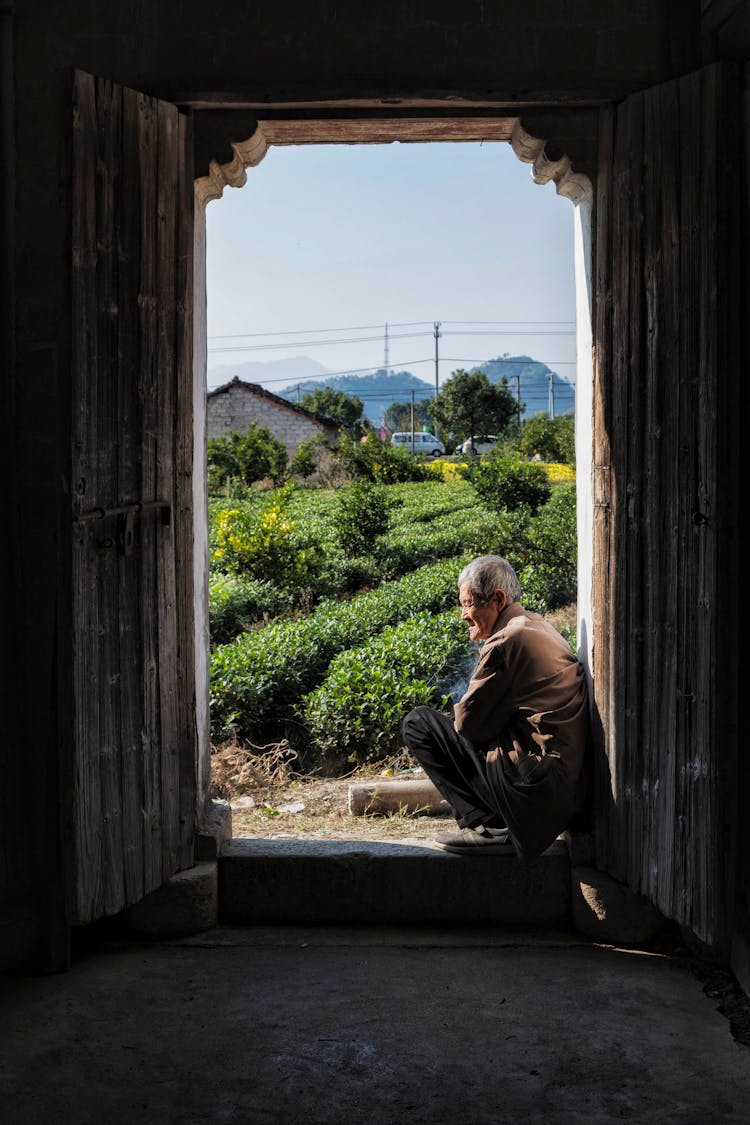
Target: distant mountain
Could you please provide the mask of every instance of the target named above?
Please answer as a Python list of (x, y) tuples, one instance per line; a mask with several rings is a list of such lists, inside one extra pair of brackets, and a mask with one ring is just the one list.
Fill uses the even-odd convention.
[(276, 392), (282, 397), (295, 401), (306, 394), (325, 386), (361, 399), (363, 404), (365, 417), (375, 426), (381, 426), (385, 409), (394, 402), (410, 403), (412, 390), (416, 401), (433, 396), (434, 387), (407, 371), (391, 372), (381, 367), (376, 373), (361, 375), (342, 375), (324, 379), (301, 381)]
[(554, 411), (556, 416), (574, 413), (575, 399), (575, 391), (573, 386), (545, 364), (528, 356), (513, 356), (505, 355), (487, 361), (471, 368), (471, 372), (483, 371), (494, 385), (504, 378), (515, 397), (520, 392), (520, 398), (525, 407), (522, 417), (526, 417), (543, 412), (547, 412), (549, 407), (549, 391), (551, 375), (554, 392)]
[[(251, 361), (242, 363), (222, 364), (209, 367), (207, 373), (207, 383), (209, 388), (220, 386), (229, 381), (235, 376), (248, 383), (276, 384), (289, 380), (308, 379), (312, 376), (325, 374), (329, 369), (318, 362), (303, 356), (297, 356), (290, 358), (266, 361)], [(279, 392), (273, 384), (267, 388), (288, 398), (285, 392)]]
[[(362, 399), (365, 417), (376, 427), (382, 424), (384, 412), (393, 402), (410, 403), (412, 391), (416, 402), (433, 396), (434, 384), (419, 378), (408, 371), (393, 372), (382, 368), (370, 374), (348, 374), (325, 377), (328, 369), (316, 361), (302, 356), (287, 359), (212, 366), (208, 372), (208, 388), (220, 386), (236, 376), (247, 382), (262, 384), (283, 398), (296, 402), (306, 394), (325, 386)], [(520, 380), (520, 397), (525, 406), (525, 417), (547, 410), (549, 401), (549, 376), (553, 378), (555, 414), (574, 413), (574, 388), (545, 364), (527, 356), (504, 355), (475, 366), (472, 371), (484, 371), (493, 384), (505, 377), (514, 396), (517, 392), (516, 375)]]

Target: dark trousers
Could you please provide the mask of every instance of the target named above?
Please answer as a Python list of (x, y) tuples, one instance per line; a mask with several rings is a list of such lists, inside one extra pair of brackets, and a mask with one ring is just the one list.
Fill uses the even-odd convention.
[(487, 779), (485, 757), (455, 731), (452, 720), (446, 715), (425, 706), (420, 706), (410, 712), (403, 721), (402, 732), (404, 744), (421, 765), (436, 787), (450, 805), (459, 827), (475, 827), (481, 824), (491, 827), (503, 827), (505, 823)]

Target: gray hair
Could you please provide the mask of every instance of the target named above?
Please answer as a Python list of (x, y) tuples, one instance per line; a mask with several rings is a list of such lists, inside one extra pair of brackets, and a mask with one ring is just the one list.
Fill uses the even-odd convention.
[(470, 585), (471, 591), (483, 601), (489, 600), (498, 589), (504, 592), (507, 598), (508, 604), (521, 600), (521, 589), (516, 573), (504, 557), (493, 555), (485, 555), (472, 560), (461, 572), (458, 579), (459, 588), (466, 584)]

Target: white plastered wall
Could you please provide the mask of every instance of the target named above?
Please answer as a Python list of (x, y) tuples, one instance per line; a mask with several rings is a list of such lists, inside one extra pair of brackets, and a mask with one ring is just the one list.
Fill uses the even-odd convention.
[(576, 406), (575, 410), (578, 554), (578, 637), (579, 655), (591, 678), (593, 666), (593, 399), (593, 360), (591, 242), (592, 208), (591, 197), (587, 196), (575, 205), (574, 226), (574, 252), (576, 303)]
[(193, 471), (192, 475), (195, 650), (195, 712), (197, 745), (196, 782), (197, 815), (200, 821), (209, 793), (210, 777), (209, 653), (208, 588), (209, 557), (206, 442), (207, 297), (206, 290), (206, 236), (205, 203), (197, 196), (195, 208), (194, 241), (193, 436)]

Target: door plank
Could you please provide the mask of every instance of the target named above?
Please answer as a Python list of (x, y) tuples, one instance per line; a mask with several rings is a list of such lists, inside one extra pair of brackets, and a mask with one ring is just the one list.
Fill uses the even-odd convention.
[[(174, 872), (191, 864), (195, 813), (195, 761), (194, 698), (183, 698), (191, 673), (179, 670), (182, 660), (194, 663), (194, 651), (180, 651), (180, 638), (193, 634), (192, 568), (177, 568), (177, 536), (192, 549), (191, 459), (184, 457), (185, 434), (192, 434), (192, 394), (191, 276), (193, 183), (189, 135), (175, 106), (79, 73), (75, 81), (74, 352), (74, 419), (73, 468), (78, 485), (77, 514), (165, 500), (172, 519), (163, 523), (157, 510), (145, 508), (134, 515), (128, 543), (119, 540), (124, 527), (115, 515), (76, 524), (74, 539), (74, 651), (75, 717), (68, 825), (68, 910), (71, 922), (82, 924), (135, 903)], [(177, 519), (179, 474), (182, 508)], [(100, 548), (101, 539), (113, 539), (112, 547)], [(179, 473), (175, 450), (182, 449)]]
[[(736, 491), (737, 423), (727, 418), (728, 384), (724, 372), (736, 349), (737, 248), (730, 217), (736, 212), (737, 154), (730, 142), (738, 105), (738, 78), (734, 66), (721, 64), (628, 98), (615, 112), (611, 197), (600, 191), (597, 223), (612, 233), (597, 245), (596, 323), (602, 337), (597, 369), (596, 464), (611, 459), (609, 516), (614, 532), (595, 539), (601, 617), (595, 622), (594, 654), (603, 649), (603, 675), (595, 671), (596, 691), (609, 690), (612, 699), (602, 708), (597, 855), (600, 863), (706, 942), (723, 941), (730, 930), (733, 898), (732, 840), (736, 838), (736, 690), (727, 684), (738, 639), (721, 605), (737, 601), (736, 528), (722, 529), (723, 497)], [(599, 154), (606, 183), (608, 152)]]
[[(97, 394), (96, 420), (97, 434), (97, 506), (108, 508), (118, 505), (119, 489), (117, 458), (113, 455), (118, 443), (118, 348), (119, 290), (117, 272), (116, 222), (112, 218), (118, 215), (117, 187), (120, 169), (121, 99), (111, 83), (100, 83), (97, 93)], [(107, 875), (98, 881), (99, 898), (93, 906), (97, 914), (114, 914), (123, 900), (122, 768), (120, 688), (119, 615), (118, 599), (119, 563), (116, 546), (97, 548), (99, 537), (116, 539), (115, 521), (106, 520), (101, 530), (92, 532), (92, 548), (98, 556), (94, 564), (99, 574), (99, 616), (96, 646), (98, 653), (99, 696), (98, 766), (103, 816), (101, 831), (101, 871)]]
[[(91, 524), (76, 523), (72, 539), (73, 599), (77, 618), (73, 641), (73, 680), (76, 704), (72, 735), (75, 748), (75, 767), (64, 774), (71, 798), (64, 802), (64, 836), (69, 854), (68, 868), (75, 872), (75, 880), (69, 879), (66, 886), (67, 911), (72, 921), (88, 913), (84, 904), (96, 902), (101, 861), (99, 827), (103, 817), (98, 764), (99, 695), (99, 667), (97, 646), (90, 642), (99, 635), (99, 579), (92, 561), (94, 542)], [(97, 381), (89, 379), (89, 372), (97, 370), (97, 221), (96, 206), (97, 124), (94, 80), (81, 74), (74, 85), (74, 207), (72, 230), (72, 298), (77, 330), (73, 333), (72, 375), (75, 386), (81, 388), (73, 402), (73, 478), (75, 482), (75, 510), (78, 515), (93, 504), (98, 491), (97, 466)], [(90, 732), (97, 732), (96, 740), (91, 741)]]
[[(117, 233), (119, 246), (120, 314), (118, 401), (119, 438), (117, 445), (120, 497), (124, 503), (137, 503), (141, 498), (140, 463), (140, 438), (143, 424), (137, 378), (139, 358), (138, 310), (141, 222), (139, 202), (139, 162), (140, 130), (136, 99), (126, 93), (123, 97), (123, 119), (120, 210)], [(129, 560), (120, 559), (118, 584), (121, 681), (122, 797), (123, 813), (125, 898), (127, 902), (138, 901), (153, 885), (153, 878), (146, 879), (145, 855), (150, 852), (151, 836), (147, 816), (142, 744), (144, 725), (141, 674), (141, 653), (143, 649), (143, 627), (140, 613), (133, 610), (141, 604), (142, 591), (141, 570)], [(139, 550), (140, 525), (134, 524), (134, 551)]]
[[(156, 386), (155, 407), (160, 423), (155, 469), (155, 495), (169, 501), (172, 517), (168, 525), (158, 529), (161, 545), (161, 559), (156, 590), (157, 596), (159, 699), (161, 724), (160, 787), (162, 808), (163, 848), (167, 862), (173, 867), (178, 866), (180, 857), (178, 723), (178, 648), (176, 624), (176, 592), (174, 514), (175, 504), (175, 402), (176, 283), (175, 270), (177, 229), (171, 220), (178, 191), (178, 169), (172, 160), (158, 164), (156, 213), (157, 217), (154, 271), (160, 307), (156, 359), (159, 376)], [(166, 113), (159, 106), (156, 123), (159, 153), (174, 152), (178, 127), (177, 115), (173, 111)]]

